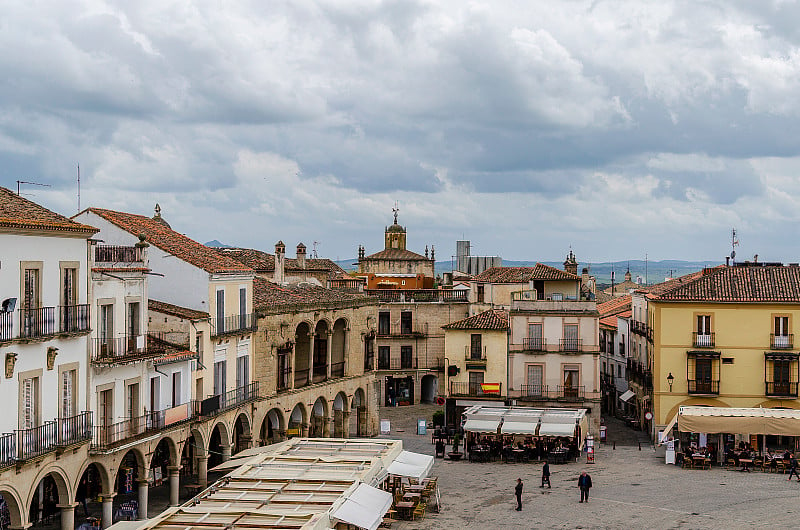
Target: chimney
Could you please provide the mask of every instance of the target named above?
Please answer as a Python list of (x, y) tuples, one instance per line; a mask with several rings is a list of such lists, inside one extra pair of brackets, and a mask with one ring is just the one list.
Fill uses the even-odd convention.
[(306, 263), (305, 264), (306, 254), (306, 247), (302, 242), (297, 245), (296, 254), (296, 260), (298, 265), (301, 269), (305, 269)]
[(283, 242), (279, 241), (275, 246), (275, 256), (274, 279), (274, 283), (279, 284), (284, 283), (284, 274), (285, 252), (285, 246)]

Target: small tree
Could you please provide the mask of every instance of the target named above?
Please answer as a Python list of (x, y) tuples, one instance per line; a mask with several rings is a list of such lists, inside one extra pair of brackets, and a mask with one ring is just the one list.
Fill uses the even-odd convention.
[(444, 412), (442, 411), (437, 411), (433, 413), (432, 419), (434, 426), (436, 426), (440, 427), (444, 426)]
[(457, 433), (453, 436), (453, 440), (452, 444), (453, 448), (452, 452), (455, 453), (459, 453), (459, 447), (461, 439), (461, 437), (459, 433)]

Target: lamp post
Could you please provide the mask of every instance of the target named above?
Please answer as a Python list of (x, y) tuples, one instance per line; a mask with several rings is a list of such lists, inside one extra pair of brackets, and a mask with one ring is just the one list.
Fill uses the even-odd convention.
[(667, 381), (669, 385), (669, 391), (672, 392), (673, 383), (675, 378), (674, 377), (671, 371), (667, 377)]

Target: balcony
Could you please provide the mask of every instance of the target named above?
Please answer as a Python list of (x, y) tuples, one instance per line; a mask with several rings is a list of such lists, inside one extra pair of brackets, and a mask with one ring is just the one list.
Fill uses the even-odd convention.
[(412, 322), (399, 322), (390, 323), (382, 320), (378, 325), (377, 336), (384, 338), (418, 338), (426, 336), (428, 331), (427, 323), (419, 324)]
[(89, 304), (78, 304), (80, 305), (59, 306), (59, 331), (62, 333), (76, 333), (85, 332), (90, 330), (89, 323)]
[(374, 367), (374, 354), (367, 354), (364, 359), (364, 370), (365, 372), (370, 371), (372, 371)]
[(313, 368), (312, 381), (314, 383), (318, 383), (327, 380), (327, 370), (328, 366), (326, 362), (323, 364), (315, 364)]
[(257, 316), (254, 312), (250, 314), (245, 314), (233, 315), (222, 318), (214, 318), (211, 320), (212, 332), (212, 337), (238, 333), (255, 331), (257, 328)]
[(511, 310), (524, 312), (528, 311), (533, 312), (556, 312), (565, 313), (573, 315), (597, 315), (596, 302), (592, 301), (578, 300), (541, 300), (529, 298), (524, 298), (524, 293), (512, 293)]
[(485, 366), (487, 361), (486, 346), (481, 349), (480, 347), (465, 346), (465, 361), (468, 365), (473, 364), (479, 364)]
[(770, 334), (770, 339), (771, 349), (793, 349), (793, 334), (779, 335), (774, 334)]
[(0, 342), (10, 341), (14, 338), (13, 317), (13, 312), (4, 312), (0, 314)]
[(523, 350), (526, 351), (539, 352), (543, 352), (547, 350), (546, 340), (541, 337), (528, 337), (523, 339)]
[(206, 417), (215, 416), (223, 412), (237, 407), (260, 398), (258, 380), (254, 382), (244, 385), (230, 391), (212, 396), (203, 400), (193, 400), (192, 405), (192, 413), (194, 417)]
[(535, 384), (533, 385), (522, 385), (520, 389), (520, 396), (518, 397), (524, 398), (543, 399), (547, 399), (549, 395), (548, 386), (540, 384)]
[(483, 390), (483, 385), (491, 383), (454, 382), (450, 382), (450, 394), (453, 396), (463, 396), (486, 397), (498, 397), (502, 395), (502, 383), (496, 383), (499, 387), (499, 392), (487, 392)]
[(378, 356), (378, 370), (410, 370), (414, 369), (444, 371), (444, 362), (443, 358), (434, 356), (429, 357), (425, 356), (410, 357), (402, 358), (397, 356), (387, 357)]
[(468, 290), (434, 289), (402, 290), (403, 289), (367, 289), (364, 293), (377, 298), (382, 302), (396, 302), (400, 303), (411, 302), (468, 302)]
[(107, 450), (148, 434), (161, 431), (165, 426), (165, 418), (164, 411), (153, 411), (137, 417), (127, 419), (112, 424), (95, 426), (92, 444), (93, 449), (103, 450)]
[(122, 364), (142, 360), (161, 355), (170, 350), (188, 349), (189, 343), (189, 334), (185, 332), (150, 332), (145, 335), (110, 338), (97, 338), (93, 340), (92, 362), (96, 364)]
[(706, 380), (688, 379), (688, 393), (696, 395), (719, 395), (719, 380)]
[(28, 460), (58, 449), (91, 440), (92, 433), (92, 412), (84, 412), (74, 416), (46, 422), (39, 426), (26, 429), (16, 430), (12, 433), (0, 434), (0, 466), (6, 466), (18, 462)]
[(276, 390), (280, 392), (290, 389), (291, 374), (291, 370), (290, 366), (278, 371), (277, 375)]
[(698, 348), (715, 348), (715, 333), (703, 333), (693, 332), (693, 347)]
[(765, 382), (766, 389), (765, 392), (766, 396), (775, 397), (785, 397), (798, 398), (798, 382)]
[(309, 383), (309, 375), (308, 368), (301, 370), (295, 370), (294, 377), (294, 388), (301, 388), (307, 386)]
[(560, 351), (565, 352), (578, 352), (582, 351), (582, 339), (578, 338), (561, 338), (560, 341)]
[(55, 315), (56, 311), (56, 307), (43, 307), (34, 309), (19, 309), (19, 316), (20, 327), (19, 334), (19, 338), (37, 338), (51, 336), (56, 334), (56, 320)]
[(143, 263), (144, 259), (144, 248), (135, 246), (125, 246), (99, 245), (95, 247), (95, 262), (100, 263)]

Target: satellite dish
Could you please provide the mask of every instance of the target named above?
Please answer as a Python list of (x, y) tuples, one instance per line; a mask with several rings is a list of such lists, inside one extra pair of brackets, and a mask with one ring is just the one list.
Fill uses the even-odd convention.
[(736, 255), (735, 250), (732, 250), (731, 255), (731, 259), (734, 259)]
[(17, 298), (9, 298), (4, 300), (0, 306), (0, 312), (6, 313), (10, 313), (14, 311), (16, 306)]

